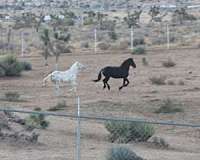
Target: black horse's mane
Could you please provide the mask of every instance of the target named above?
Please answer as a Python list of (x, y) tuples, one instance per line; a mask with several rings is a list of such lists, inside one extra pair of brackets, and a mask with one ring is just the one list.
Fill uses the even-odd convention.
[(119, 66), (121, 67), (122, 66), (126, 66), (128, 63), (129, 62), (133, 59), (131, 58), (126, 59), (123, 63), (122, 61), (122, 64)]

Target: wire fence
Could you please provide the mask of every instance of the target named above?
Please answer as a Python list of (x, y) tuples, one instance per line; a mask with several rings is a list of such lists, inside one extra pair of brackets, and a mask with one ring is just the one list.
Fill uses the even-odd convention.
[[(187, 24), (180, 26), (175, 26), (167, 24), (155, 25), (138, 28), (128, 28), (112, 30), (100, 30), (93, 28), (85, 30), (81, 30), (75, 27), (70, 31), (71, 37), (71, 42), (67, 45), (72, 46), (74, 52), (88, 53), (92, 54), (101, 53), (101, 54), (121, 52), (123, 51), (128, 52), (132, 51), (134, 48), (143, 47), (148, 50), (165, 49), (171, 49), (194, 48), (198, 48), (200, 44), (199, 40), (200, 32), (199, 26), (199, 22), (191, 24)], [(1, 29), (0, 49), (0, 53), (15, 52), (22, 55), (29, 55), (34, 48), (42, 50), (42, 43), (40, 39), (40, 33), (37, 33), (34, 29), (24, 30), (20, 30), (17, 32), (13, 30), (8, 29), (4, 30)], [(62, 52), (65, 52), (64, 48)]]
[[(200, 124), (182, 123), (171, 121), (165, 121), (153, 120), (142, 118), (115, 117), (111, 116), (111, 117), (83, 114), (81, 110), (81, 105), (79, 97), (77, 97), (77, 114), (72, 114), (60, 112), (52, 112), (32, 111), (1, 108), (0, 112), (9, 115), (8, 113), (13, 113), (21, 117), (28, 117), (24, 115), (29, 115), (33, 118), (35, 114), (40, 117), (44, 116), (50, 123), (49, 127), (44, 130), (40, 128), (36, 130), (40, 135), (37, 143), (30, 145), (31, 144), (22, 145), (24, 147), (18, 147), (22, 144), (16, 142), (19, 135), (24, 136), (24, 132), (20, 133), (19, 126), (15, 128), (17, 133), (14, 137), (10, 135), (9, 139), (15, 139), (14, 144), (12, 141), (12, 145), (17, 143), (17, 148), (15, 153), (8, 154), (9, 150), (9, 145), (5, 146), (7, 147), (1, 155), (5, 159), (13, 160), (19, 158), (30, 160), (41, 160), (39, 159), (48, 160), (55, 159), (59, 160), (70, 159), (82, 160), (89, 159), (105, 159), (109, 156), (113, 156), (119, 158), (123, 158), (129, 155), (126, 150), (127, 148), (134, 152), (139, 156), (145, 159), (182, 159), (183, 152), (186, 159), (194, 159), (200, 155), (199, 148), (200, 128)], [(7, 139), (5, 135), (8, 135), (12, 131), (4, 133), (5, 127), (0, 122), (0, 138), (2, 142)], [(108, 152), (114, 148), (118, 152), (113, 155)], [(8, 118), (10, 126), (14, 116)], [(25, 130), (31, 130), (30, 127)], [(176, 151), (176, 157), (173, 156)], [(153, 154), (157, 152), (161, 154)], [(2, 113), (0, 116), (2, 119)], [(123, 148), (120, 150), (116, 149)]]

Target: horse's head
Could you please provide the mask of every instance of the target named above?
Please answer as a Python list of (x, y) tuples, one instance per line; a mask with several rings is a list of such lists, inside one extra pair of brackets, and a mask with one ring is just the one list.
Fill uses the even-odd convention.
[(127, 59), (128, 64), (134, 68), (136, 68), (136, 65), (133, 59), (134, 58), (131, 58)]
[(76, 69), (83, 70), (81, 69), (86, 69), (86, 66), (81, 63), (77, 61), (77, 62), (74, 63), (74, 65), (78, 68)]

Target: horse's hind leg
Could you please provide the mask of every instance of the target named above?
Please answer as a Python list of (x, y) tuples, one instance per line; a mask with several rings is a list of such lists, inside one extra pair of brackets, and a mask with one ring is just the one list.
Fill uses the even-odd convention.
[(104, 78), (103, 80), (103, 85), (104, 83), (103, 89), (107, 88), (106, 87), (106, 83)]
[(109, 79), (109, 77), (105, 77), (103, 80), (104, 85), (103, 88), (104, 89), (105, 89), (107, 85), (108, 90), (110, 90), (110, 85), (107, 83)]

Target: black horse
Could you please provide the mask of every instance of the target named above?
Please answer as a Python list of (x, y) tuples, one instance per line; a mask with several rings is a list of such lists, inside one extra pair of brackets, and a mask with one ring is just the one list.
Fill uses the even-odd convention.
[(123, 78), (123, 85), (119, 87), (119, 91), (120, 90), (124, 87), (128, 86), (129, 82), (130, 81), (126, 78), (129, 76), (129, 69), (131, 65), (134, 68), (136, 68), (136, 65), (133, 59), (131, 58), (129, 58), (127, 59), (119, 66), (106, 66), (105, 68), (101, 69), (99, 73), (98, 78), (97, 80), (92, 80), (95, 82), (97, 82), (101, 80), (101, 76), (102, 74), (106, 77), (103, 80), (104, 85), (103, 88), (103, 89), (107, 87), (109, 91), (110, 89), (110, 85), (107, 83), (110, 78), (110, 77), (115, 78)]

